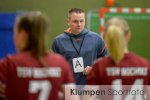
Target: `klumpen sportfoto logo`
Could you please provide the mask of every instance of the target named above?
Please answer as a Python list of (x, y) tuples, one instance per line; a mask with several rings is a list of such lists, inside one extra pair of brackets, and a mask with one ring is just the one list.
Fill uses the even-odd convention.
[(79, 98), (79, 100), (148, 100), (148, 95), (150, 92), (150, 86), (142, 85), (133, 85), (135, 86), (127, 85), (112, 85), (114, 86), (110, 85), (77, 85), (72, 86), (66, 85), (65, 88), (65, 100), (70, 100), (67, 98)]

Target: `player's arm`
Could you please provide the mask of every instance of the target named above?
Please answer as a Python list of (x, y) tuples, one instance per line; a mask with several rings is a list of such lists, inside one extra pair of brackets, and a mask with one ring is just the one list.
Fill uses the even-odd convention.
[(5, 85), (0, 82), (0, 100), (4, 100), (5, 96), (4, 93), (5, 95)]
[(61, 86), (61, 91), (59, 91), (59, 99), (62, 100), (80, 100), (79, 96), (77, 95), (73, 95), (71, 94), (71, 90), (76, 89), (77, 89), (75, 84), (73, 83), (69, 83), (71, 84), (66, 84)]
[(150, 100), (150, 61), (148, 64), (148, 72), (149, 82), (146, 89), (147, 95), (147, 100)]
[(64, 59), (60, 61), (63, 61), (61, 62), (63, 66), (63, 71), (62, 76), (63, 80), (62, 83), (63, 83), (61, 87), (61, 92), (60, 92), (63, 98), (62, 100), (64, 99), (65, 100), (79, 100), (79, 96), (77, 95), (71, 95), (70, 91), (71, 89), (75, 89), (76, 87), (73, 75), (71, 68), (68, 62)]
[(87, 84), (90, 85), (100, 85), (99, 82), (100, 78), (99, 77), (99, 65), (98, 64), (100, 63), (94, 63), (90, 72), (87, 78)]
[(8, 68), (7, 70), (9, 63), (10, 63), (8, 58), (3, 58), (5, 59), (1, 59), (0, 62), (0, 100), (4, 100), (5, 96), (5, 86), (6, 88), (5, 84), (7, 79), (7, 74)]

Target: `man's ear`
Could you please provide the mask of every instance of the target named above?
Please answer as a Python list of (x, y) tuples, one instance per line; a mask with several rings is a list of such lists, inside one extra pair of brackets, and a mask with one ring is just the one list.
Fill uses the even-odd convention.
[(70, 21), (71, 20), (67, 19), (67, 24), (70, 25)]

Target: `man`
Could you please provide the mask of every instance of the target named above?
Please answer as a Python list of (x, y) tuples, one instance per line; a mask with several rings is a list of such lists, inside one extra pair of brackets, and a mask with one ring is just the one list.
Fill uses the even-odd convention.
[(86, 83), (86, 77), (89, 73), (91, 69), (91, 64), (92, 66), (93, 61), (100, 57), (102, 57), (106, 55), (107, 51), (106, 51), (104, 42), (100, 36), (96, 33), (90, 31), (85, 28), (85, 13), (82, 9), (76, 8), (72, 8), (74, 9), (69, 10), (67, 22), (69, 28), (63, 32), (63, 33), (56, 37), (52, 46), (52, 49), (53, 51), (62, 55), (69, 61), (72, 66), (72, 68), (76, 82), (77, 85), (85, 85)]

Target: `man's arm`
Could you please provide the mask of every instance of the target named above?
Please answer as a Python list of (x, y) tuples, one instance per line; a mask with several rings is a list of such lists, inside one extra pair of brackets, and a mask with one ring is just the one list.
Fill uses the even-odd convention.
[(104, 40), (100, 37), (98, 40), (98, 44), (97, 42), (98, 46), (98, 51), (97, 58), (103, 57), (107, 55), (108, 53), (107, 48), (106, 48)]
[(52, 47), (51, 48), (53, 52), (59, 53), (58, 44), (56, 38), (52, 44)]

